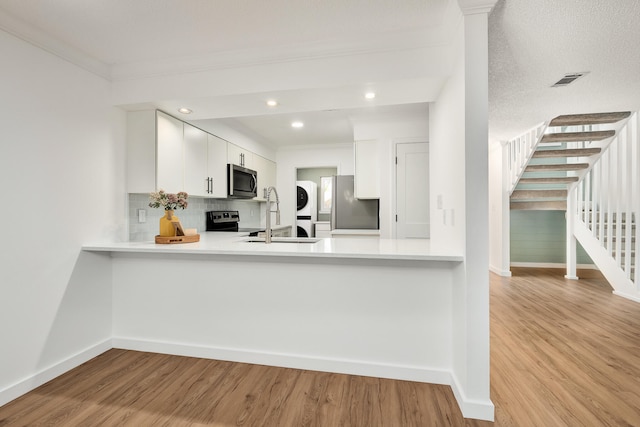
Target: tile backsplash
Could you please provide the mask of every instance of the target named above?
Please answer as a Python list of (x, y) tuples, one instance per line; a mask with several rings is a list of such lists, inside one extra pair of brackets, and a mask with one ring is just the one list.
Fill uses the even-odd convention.
[[(174, 211), (179, 218), (183, 228), (196, 228), (199, 233), (205, 232), (206, 228), (205, 212), (213, 210), (235, 210), (239, 211), (241, 227), (259, 227), (261, 222), (261, 203), (250, 200), (238, 200), (210, 199), (190, 197), (188, 200), (189, 204), (187, 209)], [(129, 210), (128, 214), (129, 228), (129, 241), (152, 241), (158, 233), (159, 221), (164, 214), (164, 209), (149, 208), (149, 194), (129, 194)], [(146, 210), (146, 219), (145, 223), (139, 223), (138, 209)]]

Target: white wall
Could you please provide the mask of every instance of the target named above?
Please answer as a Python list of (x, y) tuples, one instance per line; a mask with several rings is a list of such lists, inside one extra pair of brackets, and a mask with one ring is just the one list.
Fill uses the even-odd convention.
[(109, 347), (111, 332), (111, 288), (110, 257), (80, 252), (83, 243), (104, 238), (125, 238), (124, 154), (125, 114), (109, 106), (109, 87), (106, 81), (14, 37), (0, 30), (0, 51), (3, 57), (0, 72), (0, 127), (2, 134), (0, 165), (0, 180), (3, 184), (3, 243), (0, 258), (2, 277), (0, 286), (0, 405)]
[[(465, 416), (493, 420), (494, 410), (490, 398), (489, 365), (489, 342), (488, 175), (488, 68), (487, 13), (464, 15), (459, 31), (460, 50), (453, 72), (437, 100), (430, 108), (430, 152), (432, 193), (431, 197), (432, 215), (432, 246), (449, 248), (464, 254), (465, 262), (455, 270), (453, 287), (453, 369), (459, 389), (465, 395), (458, 401), (475, 402), (462, 407)], [(442, 209), (438, 209), (438, 197), (442, 198)]]
[[(440, 247), (462, 252), (464, 243), (464, 194), (465, 160), (464, 105), (465, 101), (464, 86), (464, 58), (460, 55), (457, 65), (442, 91), (437, 101), (431, 104), (429, 113), (430, 123), (430, 171), (431, 197), (430, 201), (431, 213), (431, 239), (433, 247)], [(437, 203), (441, 200), (441, 210)]]
[(490, 237), (490, 268), (494, 273), (505, 276), (510, 276), (510, 223), (509, 200), (505, 193), (504, 181), (507, 170), (504, 169), (504, 164), (505, 151), (503, 146), (498, 142), (493, 142), (489, 148), (489, 205), (490, 213), (489, 217)]
[[(174, 255), (114, 254), (114, 347), (271, 365), (450, 384), (451, 350), (451, 263), (389, 262), (382, 260), (358, 260), (303, 258), (232, 256), (177, 257)], [(255, 274), (238, 274), (250, 271)]]
[(385, 117), (378, 117), (374, 120), (352, 120), (355, 141), (372, 140), (377, 140), (379, 145), (380, 161), (378, 166), (380, 174), (380, 236), (385, 239), (394, 237), (395, 216), (396, 212), (395, 199), (396, 187), (395, 166), (396, 144), (403, 142), (429, 142), (429, 123), (428, 114), (425, 110), (425, 116), (413, 116), (409, 115)]
[(286, 225), (295, 225), (296, 207), (295, 202), (297, 198), (296, 188), (297, 168), (328, 167), (337, 167), (338, 175), (354, 175), (353, 143), (346, 143), (321, 146), (284, 148), (277, 151), (277, 190), (280, 196), (281, 224)]

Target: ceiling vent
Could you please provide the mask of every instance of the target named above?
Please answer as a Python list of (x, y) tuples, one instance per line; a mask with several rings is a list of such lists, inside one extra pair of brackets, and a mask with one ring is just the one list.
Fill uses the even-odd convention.
[(550, 87), (563, 87), (568, 85), (585, 75), (589, 73), (587, 72), (579, 72), (577, 73), (571, 73), (567, 74), (562, 78)]

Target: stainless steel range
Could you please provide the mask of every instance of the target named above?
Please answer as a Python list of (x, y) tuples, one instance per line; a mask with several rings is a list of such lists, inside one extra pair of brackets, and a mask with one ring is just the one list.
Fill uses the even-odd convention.
[(230, 210), (226, 210), (222, 211), (210, 211), (206, 212), (206, 231), (238, 232), (247, 232), (251, 235), (256, 236), (261, 231), (265, 230), (262, 228), (240, 228), (239, 223), (240, 219), (238, 211)]

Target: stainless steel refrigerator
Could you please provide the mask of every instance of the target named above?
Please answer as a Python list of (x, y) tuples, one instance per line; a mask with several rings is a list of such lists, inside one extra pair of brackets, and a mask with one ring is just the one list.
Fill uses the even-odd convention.
[(340, 175), (338, 176), (333, 176), (332, 187), (332, 200), (331, 223), (332, 229), (379, 229), (379, 200), (375, 199), (359, 200), (354, 197), (354, 175)]

